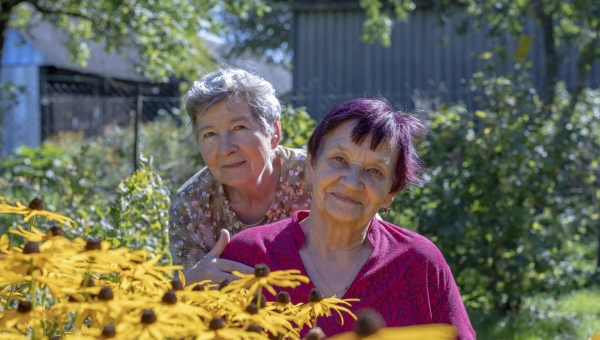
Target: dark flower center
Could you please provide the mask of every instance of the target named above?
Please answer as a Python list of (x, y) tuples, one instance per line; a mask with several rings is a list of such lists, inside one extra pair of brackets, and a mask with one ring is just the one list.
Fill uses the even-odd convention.
[(40, 251), (39, 246), (37, 242), (27, 242), (24, 247), (23, 249), (23, 253), (25, 254), (29, 254), (40, 253)]
[(78, 302), (78, 299), (71, 295), (70, 295), (68, 299), (68, 302)]
[(54, 336), (49, 339), (51, 340), (61, 340), (61, 337), (57, 335), (58, 336)]
[(263, 329), (260, 326), (256, 325), (251, 325), (245, 330), (248, 332), (262, 333)]
[(81, 284), (81, 287), (93, 287), (96, 285), (91, 277), (87, 279), (87, 281), (84, 279)]
[(114, 326), (110, 326), (111, 325), (104, 327), (104, 329), (102, 331), (102, 336), (106, 338), (112, 338), (116, 336), (116, 331)]
[(276, 301), (278, 303), (284, 304), (288, 304), (291, 303), (291, 298), (289, 294), (290, 293), (284, 292), (282, 291), (277, 294)]
[(179, 291), (184, 289), (183, 284), (180, 280), (176, 279), (171, 281), (172, 289), (176, 291)]
[(151, 310), (144, 310), (142, 314), (141, 321), (144, 324), (152, 324), (156, 322), (157, 320), (156, 314)]
[[(261, 301), (260, 305), (262, 309), (263, 308), (266, 306), (267, 302), (266, 298), (265, 297), (263, 293), (261, 296)], [(251, 304), (254, 304), (258, 306), (258, 297), (256, 296), (252, 299)]]
[(51, 231), (52, 236), (64, 236), (64, 232), (63, 229), (57, 226), (52, 226), (52, 227), (48, 229)]
[(283, 335), (279, 333), (280, 334), (274, 335), (270, 333), (268, 333), (268, 336), (269, 340), (281, 340), (283, 339)]
[(85, 250), (89, 251), (96, 250), (101, 250), (101, 242), (99, 239), (95, 238), (88, 238), (87, 242), (86, 243)]
[(386, 326), (384, 320), (381, 315), (377, 312), (373, 310), (365, 310), (361, 311), (357, 317), (357, 322), (355, 323), (354, 330), (358, 335), (363, 336), (367, 336), (373, 334), (382, 328)]
[(172, 305), (177, 303), (177, 298), (175, 292), (175, 290), (171, 289), (164, 294), (162, 298), (162, 301), (167, 304)]
[(109, 301), (113, 299), (114, 297), (113, 293), (110, 287), (103, 287), (100, 291), (98, 295), (99, 300), (105, 301)]
[(43, 199), (36, 197), (29, 203), (28, 207), (29, 209), (38, 210), (45, 210), (45, 204), (43, 200)]
[(198, 284), (199, 285), (195, 285), (192, 289), (192, 291), (203, 291), (203, 289), (202, 285)]
[(323, 300), (324, 299), (324, 295), (318, 290), (315, 288), (314, 288), (310, 291), (309, 296), (309, 302), (319, 302)]
[(262, 264), (258, 264), (255, 266), (255, 270), (254, 273), (256, 277), (266, 277), (269, 275), (270, 271), (269, 267), (265, 264), (264, 263)]
[(253, 315), (258, 314), (259, 309), (258, 308), (256, 304), (252, 303), (251, 304), (247, 306), (245, 310), (250, 314)]
[(221, 290), (227, 286), (231, 281), (231, 280), (226, 279), (222, 281), (218, 286), (218, 290)]
[(32, 306), (31, 302), (27, 301), (19, 301), (17, 308), (17, 311), (20, 313), (27, 313), (31, 312), (32, 308)]
[(209, 326), (209, 328), (212, 330), (217, 330), (222, 329), (225, 327), (225, 323), (223, 319), (221, 318), (214, 318), (210, 321)]
[(320, 327), (316, 327), (309, 330), (306, 335), (305, 340), (321, 340), (326, 338), (326, 335)]

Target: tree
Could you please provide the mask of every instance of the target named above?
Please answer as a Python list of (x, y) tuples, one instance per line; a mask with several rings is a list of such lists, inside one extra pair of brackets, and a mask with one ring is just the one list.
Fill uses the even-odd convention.
[(215, 0), (183, 0), (165, 1), (143, 0), (102, 0), (82, 2), (78, 0), (1, 0), (0, 15), (0, 58), (5, 36), (9, 26), (22, 27), (38, 20), (48, 20), (68, 34), (68, 47), (72, 55), (73, 60), (84, 64), (89, 52), (87, 41), (95, 41), (103, 44), (107, 51), (120, 50), (125, 47), (135, 46), (139, 53), (140, 59), (139, 72), (150, 79), (161, 80), (174, 75), (179, 76), (198, 66), (193, 64), (200, 48), (197, 39), (197, 33), (202, 23), (215, 30), (223, 27), (216, 14), (221, 10), (240, 16), (247, 16), (249, 12), (263, 13), (266, 7), (262, 2), (249, 2), (234, 0), (221, 1)]

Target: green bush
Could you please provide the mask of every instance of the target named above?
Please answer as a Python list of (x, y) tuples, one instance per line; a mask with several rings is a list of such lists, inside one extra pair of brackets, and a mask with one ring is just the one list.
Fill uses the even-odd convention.
[(589, 263), (590, 248), (599, 215), (591, 206), (598, 191), (593, 186), (598, 169), (598, 144), (600, 133), (597, 108), (590, 104), (598, 102), (600, 92), (588, 91), (569, 122), (571, 134), (561, 140), (557, 130), (558, 113), (567, 105), (568, 95), (563, 89), (559, 94), (559, 105), (549, 118), (544, 116), (538, 96), (531, 87), (525, 71), (514, 76), (506, 77), (480, 73), (473, 80), (472, 89), (479, 97), (480, 109), (471, 112), (460, 106), (444, 106), (429, 115), (430, 134), (419, 147), (427, 169), (424, 186), (400, 195), (394, 204), (391, 219), (418, 231), (434, 241), (449, 262), (467, 305), (474, 308), (495, 309), (501, 312), (518, 311), (523, 297), (542, 291), (565, 291), (582, 285), (586, 280), (585, 266), (575, 266), (578, 262)]

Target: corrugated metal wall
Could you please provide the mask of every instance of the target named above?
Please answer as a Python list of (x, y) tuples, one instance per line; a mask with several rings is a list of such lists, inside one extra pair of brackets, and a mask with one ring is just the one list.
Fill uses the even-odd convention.
[(0, 155), (6, 155), (14, 151), (15, 148), (24, 145), (33, 147), (41, 145), (41, 122), (39, 100), (39, 66), (5, 66), (0, 69), (0, 83), (11, 82), (19, 87), (24, 87), (24, 92), (19, 92), (15, 102), (10, 101), (8, 102), (3, 101), (0, 109), (2, 128), (0, 132), (0, 137), (2, 141), (2, 147), (0, 151)]
[[(360, 41), (364, 12), (360, 9), (327, 9), (313, 10), (297, 7), (295, 14), (293, 85), (291, 100), (295, 106), (306, 106), (310, 115), (319, 120), (333, 106), (351, 98), (382, 94), (398, 109), (411, 109), (415, 107), (415, 99), (437, 99), (443, 103), (462, 102), (473, 108), (473, 93), (469, 90), (468, 82), (474, 72), (480, 71), (483, 63), (473, 56), (497, 45), (506, 46), (510, 57), (514, 52), (517, 43), (507, 34), (494, 40), (484, 32), (472, 32), (465, 36), (456, 35), (455, 28), (459, 18), (451, 19), (447, 25), (440, 26), (432, 8), (419, 9), (410, 14), (408, 22), (396, 24), (392, 35), (392, 47), (386, 48), (378, 44), (371, 45)], [(525, 29), (526, 33), (535, 36), (528, 58), (535, 61), (531, 74), (535, 85), (542, 84), (543, 67), (543, 47), (539, 28), (531, 22)], [(568, 86), (574, 83), (576, 70), (576, 53), (570, 52), (560, 72), (561, 79), (565, 80)], [(596, 64), (589, 78), (588, 84), (595, 87), (600, 84), (600, 68)]]
[[(0, 110), (0, 122), (2, 126), (0, 133), (1, 144), (0, 155), (6, 155), (14, 151), (16, 147), (23, 145), (34, 147), (41, 144), (41, 121), (39, 101), (40, 90), (39, 86), (40, 80), (39, 66), (48, 64), (48, 60), (28, 40), (21, 37), (15, 29), (9, 29), (5, 38), (2, 57), (0, 65), (0, 83), (11, 83), (19, 87), (23, 87), (24, 92), (19, 92), (15, 101), (3, 101)], [(6, 98), (8, 94), (2, 93), (2, 99)]]

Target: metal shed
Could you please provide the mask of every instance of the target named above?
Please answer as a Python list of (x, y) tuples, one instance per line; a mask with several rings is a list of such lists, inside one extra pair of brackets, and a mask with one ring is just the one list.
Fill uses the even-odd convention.
[[(333, 106), (351, 98), (378, 95), (383, 95), (398, 109), (409, 110), (414, 109), (417, 102), (425, 100), (453, 103), (462, 102), (473, 109), (473, 95), (468, 86), (468, 81), (472, 75), (482, 69), (483, 62), (475, 56), (494, 46), (501, 45), (506, 47), (509, 56), (513, 55), (518, 42), (508, 34), (491, 40), (484, 30), (472, 31), (466, 35), (458, 35), (455, 28), (460, 18), (456, 16), (450, 18), (448, 24), (440, 25), (432, 6), (422, 5), (409, 14), (408, 21), (394, 25), (391, 47), (386, 48), (377, 43), (372, 45), (361, 41), (362, 25), (365, 18), (364, 10), (360, 8), (359, 1), (341, 0), (316, 1), (312, 0), (295, 0), (293, 4), (294, 15), (293, 38), (294, 55), (292, 103), (297, 106), (306, 106), (312, 117), (318, 120)], [(540, 29), (532, 22), (525, 27), (524, 33), (533, 37), (533, 42), (527, 58), (534, 62), (531, 74), (534, 87), (542, 84), (543, 65), (544, 56)], [(567, 51), (567, 55), (559, 72), (560, 79), (565, 81), (568, 88), (575, 83), (577, 52)], [(595, 64), (588, 79), (588, 86), (593, 87), (600, 85), (600, 66)]]

